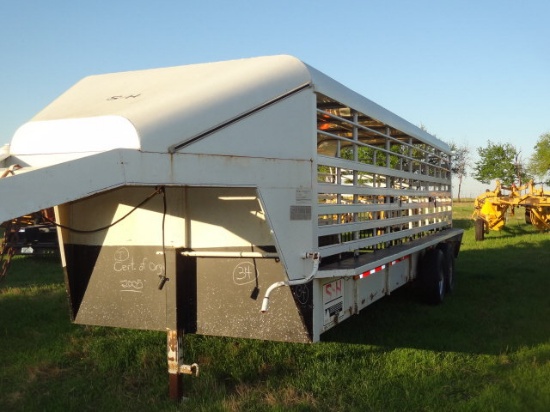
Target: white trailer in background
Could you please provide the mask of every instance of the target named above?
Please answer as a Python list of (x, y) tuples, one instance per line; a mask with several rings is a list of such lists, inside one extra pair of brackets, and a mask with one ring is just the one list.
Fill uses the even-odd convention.
[(171, 397), (181, 398), (181, 373), (196, 372), (196, 366), (182, 364), (182, 333), (194, 333), (298, 342), (316, 342), (324, 332), (400, 286), (417, 278), (427, 300), (436, 304), (452, 286), (454, 256), (458, 254), (463, 231), (452, 228), (450, 149), (445, 143), (291, 56), (275, 56), (85, 77), (18, 130), (2, 155), (0, 166), (10, 170), (0, 182), (0, 222), (55, 206), (59, 243), (73, 317), (76, 323), (167, 331)]

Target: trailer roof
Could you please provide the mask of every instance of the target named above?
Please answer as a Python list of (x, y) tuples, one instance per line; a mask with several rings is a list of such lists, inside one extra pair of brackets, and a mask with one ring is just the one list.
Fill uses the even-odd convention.
[(12, 141), (10, 149), (12, 155), (41, 153), (94, 152), (120, 148), (129, 148), (162, 153), (215, 127), (304, 87), (311, 86), (314, 90), (384, 123), (414, 138), (448, 152), (448, 146), (429, 134), (294, 57), (286, 55), (280, 55), (237, 60), (90, 76), (83, 79), (54, 101), (18, 130)]

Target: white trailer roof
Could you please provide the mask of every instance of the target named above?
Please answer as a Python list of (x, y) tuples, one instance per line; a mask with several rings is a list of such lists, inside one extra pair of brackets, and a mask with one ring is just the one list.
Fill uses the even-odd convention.
[[(16, 154), (103, 151), (115, 148), (134, 148), (149, 152), (167, 152), (168, 148), (227, 121), (311, 81), (307, 67), (297, 59), (285, 55), (221, 62), (99, 75), (84, 78), (39, 113), (16, 133), (11, 144), (11, 153)], [(74, 132), (78, 129), (85, 132), (84, 136)]]
[(307, 86), (420, 140), (448, 153), (448, 146), (427, 133), (292, 56), (280, 55), (238, 60), (90, 76), (83, 79), (58, 98), (17, 131), (11, 143), (10, 152), (14, 156), (55, 153), (81, 153), (100, 152), (118, 148), (137, 149), (146, 152), (164, 153), (184, 142), (286, 95)]

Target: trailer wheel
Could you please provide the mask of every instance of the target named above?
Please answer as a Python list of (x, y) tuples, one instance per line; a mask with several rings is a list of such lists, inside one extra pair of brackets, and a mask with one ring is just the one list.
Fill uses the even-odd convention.
[(482, 241), (484, 240), (485, 232), (485, 222), (483, 219), (479, 218), (475, 220), (475, 225), (474, 223), (475, 229), (475, 240), (478, 241)]
[(426, 252), (421, 262), (421, 266), (419, 275), (420, 279), (421, 292), (424, 300), (430, 304), (439, 304), (443, 302), (445, 291), (445, 276), (444, 255), (440, 248), (433, 248)]
[(455, 257), (453, 247), (450, 243), (439, 243), (438, 248), (443, 252), (444, 262), (444, 273), (445, 293), (449, 294), (453, 292), (455, 285)]

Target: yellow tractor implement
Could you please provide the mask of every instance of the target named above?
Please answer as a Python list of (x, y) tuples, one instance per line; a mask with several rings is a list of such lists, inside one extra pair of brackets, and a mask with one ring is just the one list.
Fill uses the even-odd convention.
[(513, 216), (516, 208), (521, 207), (525, 208), (525, 222), (533, 225), (537, 230), (544, 231), (550, 230), (550, 192), (540, 189), (536, 189), (534, 183), (531, 181), (525, 185), (518, 187), (514, 185), (509, 187), (503, 186), (498, 180), (494, 191), (487, 191), (476, 198), (474, 202), (474, 211), (472, 217), (475, 223), (475, 236), (476, 240), (484, 240), (485, 235), (491, 230), (500, 230), (504, 228), (506, 224), (508, 212)]

